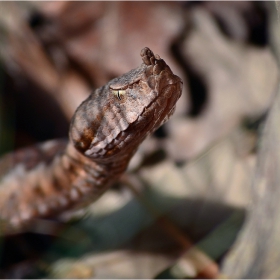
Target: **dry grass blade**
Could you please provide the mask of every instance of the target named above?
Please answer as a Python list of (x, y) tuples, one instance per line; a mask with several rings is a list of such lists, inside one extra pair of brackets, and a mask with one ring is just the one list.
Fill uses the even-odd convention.
[[(194, 277), (199, 277), (213, 279), (218, 278), (219, 273), (219, 269), (217, 264), (209, 257), (192, 243), (192, 242), (171, 220), (166, 216), (161, 216), (155, 207), (144, 198), (141, 194), (134, 185), (136, 181), (134, 176), (134, 180), (129, 180), (127, 176), (123, 176), (122, 182), (132, 191), (135, 196), (142, 204), (145, 208), (153, 217), (156, 221), (159, 227), (160, 227), (173, 239), (178, 242), (182, 249), (183, 254), (180, 258), (179, 262), (174, 266), (173, 271), (181, 271), (177, 273), (178, 278), (182, 278), (191, 276)], [(188, 267), (187, 270), (184, 268)], [(140, 183), (138, 180), (138, 184)]]

